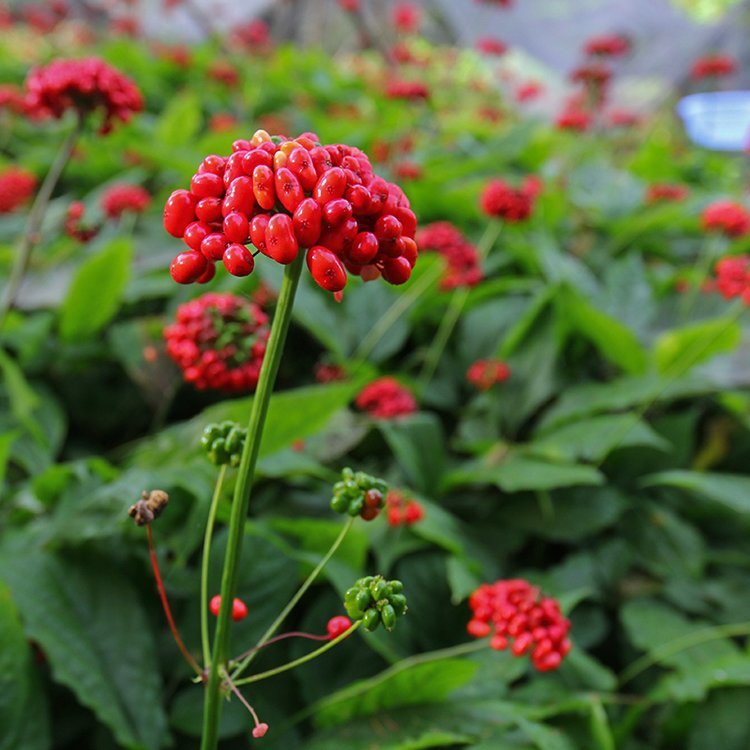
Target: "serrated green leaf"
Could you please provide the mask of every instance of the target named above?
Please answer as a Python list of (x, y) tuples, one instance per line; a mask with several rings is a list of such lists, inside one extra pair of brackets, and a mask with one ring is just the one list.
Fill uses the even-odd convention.
[(95, 255), (84, 262), (77, 270), (60, 311), (60, 333), (64, 340), (71, 341), (78, 341), (92, 336), (108, 323), (118, 311), (122, 297), (130, 275), (130, 266), (133, 249), (131, 239), (118, 238), (113, 240)]
[(48, 712), (44, 693), (34, 672), (31, 649), (23, 630), (17, 609), (11, 598), (10, 590), (0, 580), (0, 750), (47, 750), (51, 742)]
[(36, 641), (44, 651), (51, 666), (54, 679), (70, 688), (82, 704), (91, 708), (98, 719), (108, 726), (120, 744), (131, 750), (159, 750), (166, 738), (166, 718), (162, 709), (160, 677), (155, 666), (157, 659), (151, 628), (134, 590), (121, 569), (105, 557), (89, 555), (50, 554), (29, 544), (25, 537), (16, 537), (6, 543), (0, 551), (0, 569), (2, 577), (10, 587), (24, 621), (27, 637)]
[(442, 702), (453, 691), (466, 684), (474, 675), (479, 665), (466, 660), (447, 659), (412, 665), (402, 662), (372, 678), (360, 681), (326, 698), (315, 716), (316, 725), (324, 727), (345, 723), (355, 718), (368, 716), (386, 710), (407, 706)]

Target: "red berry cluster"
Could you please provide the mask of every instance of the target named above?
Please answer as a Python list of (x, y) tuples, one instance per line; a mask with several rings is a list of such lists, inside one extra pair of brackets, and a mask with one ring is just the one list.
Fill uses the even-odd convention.
[(73, 201), (69, 206), (67, 210), (64, 225), (65, 234), (79, 242), (87, 243), (97, 235), (101, 227), (84, 223), (83, 219), (86, 212), (85, 204), (80, 201)]
[(317, 382), (323, 384), (345, 380), (346, 378), (346, 371), (339, 365), (320, 362), (315, 365), (314, 372), (315, 378)]
[(516, 101), (520, 103), (533, 100), (539, 97), (544, 91), (543, 85), (537, 81), (529, 81), (519, 85), (514, 94)]
[(392, 13), (392, 22), (394, 26), (399, 32), (406, 33), (413, 33), (417, 31), (421, 25), (422, 19), (421, 9), (417, 5), (406, 2), (401, 2), (394, 6)]
[(269, 334), (268, 317), (257, 304), (228, 293), (208, 293), (177, 308), (176, 322), (164, 329), (167, 352), (183, 371), (185, 379), (199, 389), (213, 389), (232, 392), (250, 391), (256, 387)]
[(460, 287), (470, 287), (479, 283), (483, 277), (478, 254), (476, 249), (452, 223), (443, 221), (430, 224), (419, 230), (416, 238), (420, 247), (437, 252), (446, 259), (446, 271), (440, 283), (441, 290), (448, 290)]
[(320, 146), (315, 135), (307, 133), (293, 140), (270, 136), (264, 131), (257, 131), (251, 140), (235, 140), (230, 157), (207, 156), (192, 179), (190, 190), (178, 190), (171, 194), (164, 211), (164, 227), (171, 235), (183, 238), (189, 249), (176, 256), (170, 268), (173, 279), (179, 283), (205, 282), (213, 276), (214, 263), (220, 260), (231, 275), (246, 276), (254, 270), (254, 254), (245, 246), (251, 242), (259, 252), (286, 266), (297, 258), (300, 249), (307, 248), (307, 266), (315, 282), (328, 292), (340, 292), (347, 283), (347, 271), (368, 280), (381, 276), (391, 284), (402, 284), (409, 278), (417, 257), (416, 219), (401, 188), (375, 175), (365, 153), (345, 145)]
[(537, 178), (527, 178), (518, 190), (502, 180), (496, 179), (489, 181), (485, 187), (481, 197), (481, 208), (488, 216), (500, 218), (509, 223), (515, 223), (525, 221), (530, 217), (533, 210), (535, 199), (540, 189), (540, 183)]
[(390, 419), (415, 413), (418, 409), (416, 401), (410, 390), (391, 377), (382, 377), (369, 384), (360, 392), (355, 401), (356, 406), (373, 417), (383, 419)]
[(716, 289), (727, 299), (741, 297), (746, 304), (750, 304), (750, 257), (745, 255), (722, 258), (716, 265)]
[(736, 202), (723, 200), (711, 204), (704, 209), (701, 215), (701, 225), (703, 230), (719, 232), (730, 238), (742, 237), (750, 232), (750, 214), (744, 206)]
[(267, 23), (261, 19), (255, 18), (250, 20), (246, 23), (234, 26), (232, 30), (231, 39), (234, 44), (253, 52), (265, 52), (269, 50), (271, 42), (270, 28)]
[(127, 122), (133, 114), (143, 110), (143, 99), (138, 89), (131, 80), (99, 58), (88, 58), (79, 60), (62, 59), (53, 61), (49, 65), (31, 70), (26, 80), (27, 102), (32, 111), (41, 115), (59, 118), (69, 109), (73, 109), (84, 115), (103, 108), (104, 116), (100, 132), (104, 134), (110, 131), (115, 120)]
[(630, 40), (626, 37), (618, 34), (605, 34), (593, 37), (586, 41), (583, 48), (586, 55), (593, 57), (617, 57), (627, 55), (631, 48)]
[(687, 186), (678, 184), (660, 183), (656, 183), (648, 186), (645, 197), (645, 202), (651, 204), (661, 202), (680, 202), (685, 200), (689, 194), (689, 190)]
[(531, 661), (536, 669), (543, 672), (557, 669), (571, 648), (569, 637), (570, 623), (562, 614), (558, 603), (554, 598), (540, 596), (540, 590), (522, 579), (509, 579), (481, 585), (471, 596), (468, 602), (474, 614), (467, 627), (469, 634), (480, 639), (492, 635), (490, 646), (496, 650), (506, 650), (512, 638), (511, 652), (518, 657), (531, 651)]
[(555, 124), (559, 130), (563, 130), (577, 132), (584, 132), (590, 127), (593, 118), (591, 114), (578, 105), (569, 105), (560, 113), (556, 119)]
[(477, 0), (477, 2), (484, 4), (490, 5), (494, 5), (502, 7), (507, 8), (511, 7), (513, 0)]
[(466, 375), (467, 381), (481, 391), (487, 391), (497, 383), (505, 382), (510, 376), (510, 369), (507, 364), (499, 360), (488, 359), (475, 361), (469, 368)]
[(414, 101), (425, 100), (429, 99), (430, 95), (429, 88), (422, 82), (397, 79), (392, 79), (386, 83), (385, 92), (386, 98), (393, 99), (397, 99)]
[(716, 54), (702, 57), (695, 60), (691, 68), (690, 74), (693, 79), (698, 80), (706, 78), (715, 78), (728, 76), (735, 72), (737, 68), (737, 61), (733, 57), (723, 54)]
[(600, 88), (608, 85), (612, 76), (612, 70), (607, 65), (600, 63), (590, 63), (580, 66), (571, 71), (569, 78), (571, 82), (593, 88), (596, 87)]
[(37, 182), (35, 175), (22, 168), (12, 166), (0, 172), (0, 214), (11, 213), (29, 200), (33, 195)]
[(418, 501), (397, 490), (390, 490), (386, 497), (386, 513), (388, 524), (393, 527), (397, 527), (401, 525), (410, 526), (420, 521), (424, 518), (424, 508)]
[(642, 123), (641, 117), (636, 113), (626, 109), (620, 108), (614, 108), (607, 113), (606, 118), (606, 124), (611, 127), (616, 128), (625, 128), (634, 127)]
[(111, 219), (119, 219), (124, 212), (141, 213), (146, 210), (151, 200), (150, 194), (142, 186), (126, 184), (115, 184), (105, 190), (101, 197), (101, 206), (107, 217)]
[(11, 84), (0, 84), (0, 110), (6, 109), (18, 114), (22, 114), (26, 112), (27, 108), (24, 92), (21, 88)]
[(486, 36), (478, 38), (476, 45), (477, 50), (485, 55), (496, 56), (502, 56), (507, 52), (508, 48), (506, 44), (501, 40), (495, 37)]

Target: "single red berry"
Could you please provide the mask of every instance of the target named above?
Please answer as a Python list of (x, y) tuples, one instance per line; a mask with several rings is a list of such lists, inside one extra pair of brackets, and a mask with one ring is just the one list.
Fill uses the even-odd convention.
[(229, 242), (244, 244), (248, 240), (249, 234), (249, 222), (247, 216), (237, 211), (233, 211), (225, 216), (223, 223), (223, 230), (226, 237)]
[(352, 622), (348, 617), (341, 615), (335, 616), (330, 619), (327, 624), (327, 631), (329, 639), (333, 640), (348, 630), (352, 626)]
[(259, 165), (253, 170), (253, 191), (255, 199), (260, 207), (265, 210), (270, 210), (274, 208), (276, 200), (274, 173), (270, 167)]
[(229, 273), (235, 276), (240, 277), (248, 276), (253, 272), (255, 263), (252, 253), (242, 244), (234, 243), (226, 247), (223, 253), (222, 259), (225, 267)]
[(256, 725), (252, 731), (252, 736), (255, 738), (262, 738), (267, 732), (269, 728), (268, 723), (262, 722)]
[(200, 250), (201, 244), (205, 237), (209, 235), (212, 231), (211, 226), (203, 222), (194, 221), (186, 227), (183, 237), (184, 242), (192, 249), (196, 251)]
[(222, 202), (220, 198), (214, 197), (200, 199), (195, 207), (195, 217), (200, 221), (208, 223), (216, 222), (222, 220)]
[(221, 260), (228, 243), (228, 239), (223, 233), (210, 233), (202, 241), (200, 247), (201, 253), (209, 260), (216, 261)]
[(191, 182), (191, 193), (199, 198), (214, 197), (220, 197), (224, 195), (224, 186), (223, 179), (217, 174), (210, 172), (199, 172), (192, 177)]
[(354, 263), (361, 265), (367, 265), (373, 261), (379, 250), (379, 245), (377, 237), (371, 232), (359, 232), (355, 237), (349, 249), (348, 258)]
[(270, 218), (267, 214), (258, 214), (251, 219), (249, 227), (250, 239), (253, 245), (262, 253), (266, 254), (266, 231)]
[(280, 202), (289, 212), (293, 213), (305, 198), (305, 196), (300, 182), (291, 170), (285, 167), (279, 167), (275, 173), (275, 188), (276, 194)]
[(300, 246), (305, 248), (309, 248), (318, 242), (321, 233), (322, 225), (322, 211), (320, 206), (313, 198), (307, 198), (300, 203), (294, 213), (293, 218), (294, 230)]
[(189, 284), (198, 280), (204, 273), (208, 264), (206, 258), (199, 252), (184, 252), (175, 257), (170, 267), (170, 273), (175, 282), (182, 284)]
[(403, 257), (398, 257), (394, 258), (389, 258), (383, 265), (382, 273), (385, 280), (392, 284), (397, 285), (405, 283), (411, 277), (412, 268), (408, 260)]
[(178, 237), (182, 237), (188, 225), (195, 220), (196, 216), (195, 209), (195, 198), (186, 190), (176, 190), (170, 196), (165, 205), (163, 217), (164, 226), (166, 231), (173, 236)]
[(313, 278), (320, 287), (331, 292), (339, 292), (345, 287), (347, 280), (345, 268), (337, 256), (325, 247), (321, 246), (314, 246), (307, 252), (307, 265)]
[(226, 216), (236, 211), (249, 217), (251, 214), (255, 205), (255, 198), (252, 179), (244, 175), (241, 175), (232, 180), (228, 187), (227, 192), (223, 200), (222, 207), (222, 215)]
[(211, 281), (214, 277), (216, 272), (215, 263), (213, 262), (208, 262), (206, 269), (202, 275), (197, 279), (197, 283), (201, 284), (205, 284)]
[(317, 182), (318, 178), (309, 152), (304, 147), (299, 147), (292, 150), (288, 159), (288, 168), (295, 174), (304, 190), (309, 192), (313, 190)]
[(352, 206), (350, 202), (343, 198), (331, 200), (326, 203), (323, 208), (323, 217), (327, 225), (334, 228), (338, 227), (351, 218), (353, 214), (352, 210)]
[(326, 204), (330, 201), (342, 198), (347, 186), (347, 179), (343, 169), (336, 167), (332, 167), (320, 177), (313, 191), (313, 198), (322, 205)]
[(285, 214), (275, 214), (269, 219), (265, 235), (265, 248), (264, 253), (278, 262), (285, 265), (295, 260), (299, 251), (299, 245), (294, 230), (292, 218)]

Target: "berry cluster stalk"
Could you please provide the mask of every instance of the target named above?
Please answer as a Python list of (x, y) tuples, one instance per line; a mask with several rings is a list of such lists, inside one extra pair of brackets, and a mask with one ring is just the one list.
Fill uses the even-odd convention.
[(232, 601), (235, 595), (240, 558), (249, 501), (264, 425), (290, 322), (295, 295), (304, 259), (304, 253), (300, 252), (297, 258), (286, 267), (256, 392), (253, 400), (248, 426), (248, 434), (242, 454), (232, 505), (229, 526), (229, 533), (221, 581), (221, 603), (215, 631), (210, 672), (205, 696), (201, 750), (213, 750), (217, 747), (222, 698), (222, 686), (221, 673), (227, 666)]
[(30, 260), (33, 249), (38, 242), (41, 225), (52, 195), (72, 154), (77, 141), (83, 130), (84, 117), (79, 115), (76, 123), (63, 142), (42, 184), (32, 205), (7, 286), (0, 302), (0, 327), (1, 329), (9, 312), (15, 303), (16, 297)]

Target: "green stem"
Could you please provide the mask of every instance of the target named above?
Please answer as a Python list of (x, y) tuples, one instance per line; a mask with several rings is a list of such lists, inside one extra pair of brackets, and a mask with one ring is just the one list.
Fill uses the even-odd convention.
[(215, 750), (218, 742), (218, 733), (222, 701), (220, 670), (226, 667), (232, 604), (236, 590), (240, 559), (251, 489), (261, 441), (263, 429), (291, 318), (295, 295), (304, 259), (304, 253), (300, 252), (296, 260), (286, 267), (273, 322), (255, 396), (253, 400), (248, 426), (248, 435), (243, 450), (231, 510), (221, 585), (221, 603), (214, 636), (212, 664), (206, 689), (201, 750)]
[(210, 667), (211, 657), (209, 638), (208, 615), (208, 579), (211, 545), (217, 510), (222, 487), (226, 472), (226, 465), (222, 465), (219, 472), (209, 510), (204, 537), (201, 571), (201, 637), (205, 670)]
[(84, 118), (79, 116), (75, 125), (65, 138), (32, 204), (11, 273), (0, 304), (0, 329), (2, 329), (7, 315), (14, 304), (30, 260), (33, 249), (38, 242), (42, 223), (53, 192), (69, 160), (84, 125)]
[(314, 651), (306, 655), (280, 666), (267, 671), (250, 676), (241, 680), (233, 680), (235, 685), (239, 685), (248, 684), (260, 681), (295, 668), (320, 656), (348, 637), (360, 627), (362, 621), (358, 620), (346, 631)]
[(326, 554), (320, 561), (285, 607), (265, 632), (259, 639), (255, 647), (240, 657), (241, 661), (233, 670), (231, 677), (234, 680), (246, 669), (256, 656), (261, 645), (265, 643), (275, 633), (286, 618), (312, 584), (340, 546), (355, 521), (355, 517), (350, 517)]
[(694, 308), (701, 291), (701, 287), (709, 276), (712, 264), (722, 253), (725, 248), (725, 238), (711, 235), (706, 241), (693, 267), (694, 274), (690, 277), (690, 288), (684, 298), (682, 309), (683, 320), (688, 320)]
[(384, 313), (364, 337), (353, 355), (353, 360), (357, 363), (367, 358), (380, 341), (391, 328), (407, 311), (433, 284), (442, 272), (442, 268), (437, 267), (430, 272), (426, 273), (415, 284), (410, 287), (409, 291), (401, 295)]
[(745, 622), (711, 627), (690, 633), (655, 648), (649, 653), (636, 660), (623, 671), (619, 678), (619, 685), (621, 686), (629, 682), (648, 668), (657, 664), (661, 661), (686, 649), (717, 639), (735, 636), (750, 635), (750, 621)]
[[(426, 355), (419, 377), (419, 389), (422, 393), (435, 373), (436, 369), (455, 327), (459, 320), (470, 294), (470, 288), (463, 287), (455, 290), (452, 296), (449, 307), (442, 319), (436, 335)], [(487, 227), (481, 239), (477, 249), (480, 262), (485, 260), (500, 234), (502, 223), (493, 220)]]

